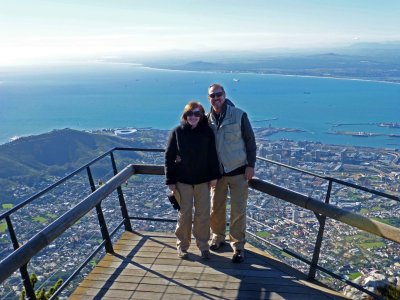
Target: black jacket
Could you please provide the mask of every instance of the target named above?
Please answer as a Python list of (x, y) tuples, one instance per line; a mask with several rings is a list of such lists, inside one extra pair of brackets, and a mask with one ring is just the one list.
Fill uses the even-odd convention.
[[(208, 125), (205, 117), (193, 130), (189, 124), (182, 124), (174, 129), (171, 133), (168, 140), (165, 156), (165, 164), (166, 184), (176, 184), (178, 181), (186, 184), (199, 184), (220, 178), (219, 169), (219, 162), (217, 157), (214, 134), (211, 128)], [(180, 156), (180, 161), (177, 161), (177, 156)]]

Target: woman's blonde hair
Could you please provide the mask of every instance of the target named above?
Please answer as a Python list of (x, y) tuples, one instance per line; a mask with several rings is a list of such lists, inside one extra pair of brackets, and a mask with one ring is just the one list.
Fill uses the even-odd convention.
[(195, 101), (191, 101), (185, 105), (181, 118), (181, 121), (185, 123), (187, 122), (187, 112), (188, 112), (197, 108), (199, 109), (202, 114), (201, 118), (200, 116), (200, 121), (204, 118), (205, 112), (204, 108), (201, 104), (200, 102)]

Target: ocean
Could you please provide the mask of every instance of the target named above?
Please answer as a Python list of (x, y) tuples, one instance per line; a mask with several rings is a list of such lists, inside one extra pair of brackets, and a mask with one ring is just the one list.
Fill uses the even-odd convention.
[[(400, 137), (392, 137), (388, 135), (400, 135), (400, 128), (380, 127), (378, 123), (400, 122), (400, 85), (392, 83), (311, 77), (256, 74), (197, 72), (163, 70), (148, 68), (134, 64), (125, 64), (92, 62), (94, 63), (4, 68), (0, 69), (0, 143), (7, 143), (11, 138), (42, 133), (56, 129), (68, 128), (79, 129), (122, 128), (128, 127), (169, 129), (177, 125), (184, 106), (189, 100), (199, 100), (208, 110), (207, 89), (212, 82), (222, 83), (226, 88), (228, 98), (247, 112), (254, 127), (274, 127), (299, 129), (304, 132), (281, 132), (267, 137), (272, 140), (283, 139), (318, 141), (328, 144), (385, 148), (400, 148)], [(380, 134), (376, 136), (335, 135), (333, 131), (362, 132), (370, 132)]]

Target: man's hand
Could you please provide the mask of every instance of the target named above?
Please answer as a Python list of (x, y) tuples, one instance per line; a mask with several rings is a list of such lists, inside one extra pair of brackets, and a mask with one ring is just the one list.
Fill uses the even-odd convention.
[(253, 178), (255, 174), (255, 172), (254, 168), (247, 166), (245, 170), (245, 174), (244, 175), (246, 180), (249, 180)]
[(169, 186), (168, 184), (168, 188), (173, 192), (171, 193), (175, 193), (176, 189), (176, 185), (175, 184), (171, 184)]
[(217, 183), (217, 179), (209, 181), (209, 184), (208, 182), (209, 189), (214, 188), (215, 188), (215, 187)]

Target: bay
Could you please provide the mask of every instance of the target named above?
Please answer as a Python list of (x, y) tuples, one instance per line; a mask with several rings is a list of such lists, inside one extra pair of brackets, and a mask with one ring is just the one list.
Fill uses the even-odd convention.
[[(266, 126), (300, 129), (304, 132), (282, 132), (266, 137), (273, 140), (285, 138), (299, 140), (319, 141), (323, 143), (356, 146), (366, 146), (384, 148), (400, 148), (400, 138), (387, 136), (391, 134), (400, 135), (400, 128), (379, 127), (375, 123), (386, 122), (400, 122), (400, 85), (391, 83), (325, 78), (252, 74), (195, 72), (152, 69), (133, 64), (95, 63), (54, 65), (9, 68), (0, 70), (0, 143), (5, 143), (12, 137), (43, 133), (55, 129), (68, 128), (89, 130), (102, 128), (149, 127), (164, 129), (169, 129), (177, 125), (184, 106), (191, 99), (199, 100), (208, 110), (207, 89), (211, 83), (218, 82), (226, 87), (227, 95), (236, 105), (247, 112), (254, 127)], [(348, 135), (337, 135), (329, 133), (334, 131), (369, 132), (385, 134), (381, 136), (363, 137)], [(352, 124), (335, 127), (334, 124)]]

